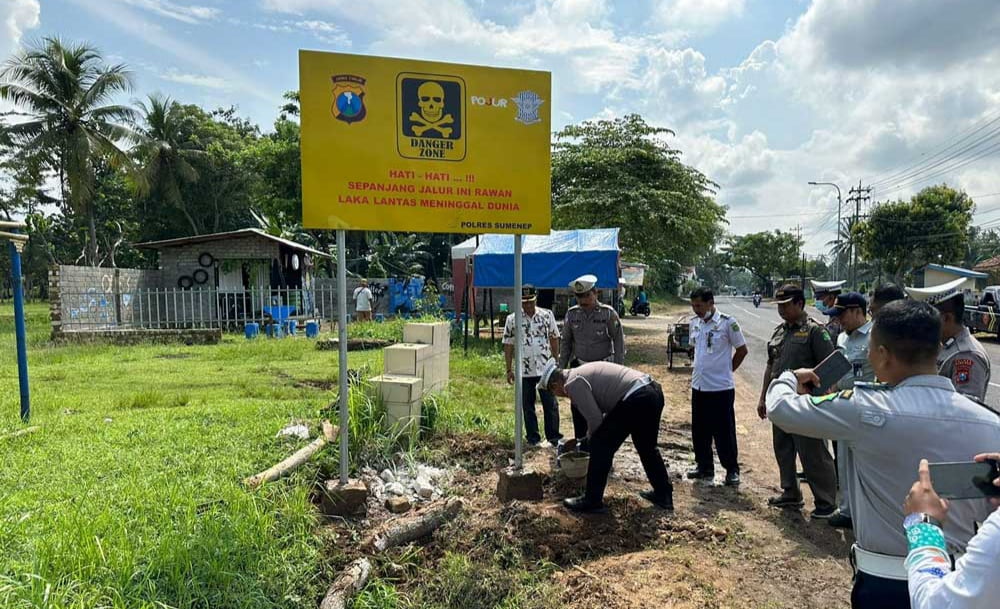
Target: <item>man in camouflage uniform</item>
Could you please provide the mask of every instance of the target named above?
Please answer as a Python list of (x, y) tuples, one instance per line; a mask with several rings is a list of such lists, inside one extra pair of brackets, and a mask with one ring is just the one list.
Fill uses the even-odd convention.
[[(577, 305), (569, 309), (565, 317), (560, 348), (559, 365), (560, 369), (573, 368), (582, 364), (597, 361), (606, 361), (623, 365), (625, 353), (623, 329), (618, 315), (612, 307), (599, 302), (596, 286), (598, 279), (595, 275), (589, 274), (578, 278), (569, 284), (577, 300)], [(571, 403), (575, 438), (580, 442), (587, 437), (587, 422), (576, 406)]]
[[(804, 293), (797, 285), (785, 285), (776, 292), (775, 297), (783, 323), (776, 328), (768, 344), (768, 360), (758, 406), (758, 414), (762, 419), (767, 417), (765, 398), (770, 383), (785, 371), (801, 368), (812, 368), (833, 352), (834, 346), (828, 331), (820, 324), (806, 315)], [(775, 507), (799, 507), (804, 503), (796, 473), (796, 455), (800, 459), (815, 500), (815, 508), (811, 515), (815, 519), (829, 519), (836, 511), (836, 469), (825, 440), (787, 433), (775, 424), (773, 430), (773, 447), (779, 468), (782, 493), (769, 499), (769, 504)]]

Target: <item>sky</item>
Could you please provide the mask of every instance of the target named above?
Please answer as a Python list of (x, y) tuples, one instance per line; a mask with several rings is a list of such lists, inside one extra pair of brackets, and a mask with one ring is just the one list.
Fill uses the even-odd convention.
[(977, 224), (1000, 227), (1000, 43), (1000, 7), (995, 0), (641, 0), (370, 0), (363, 2), (340, 0), (0, 0), (0, 57), (46, 36), (93, 43), (109, 62), (128, 64), (136, 76), (135, 100), (154, 92), (210, 108), (233, 106), (266, 129), (274, 122), (283, 92), (297, 88), (297, 51), (302, 48), (547, 70), (553, 73), (552, 127), (637, 112), (650, 123), (676, 132), (667, 142), (719, 185), (717, 200), (728, 207), (729, 233), (738, 234), (772, 229), (801, 230), (809, 254), (823, 253), (835, 235), (838, 193), (830, 186), (809, 186), (808, 181), (836, 182), (847, 200), (849, 187), (872, 185), (872, 202), (908, 197), (924, 186), (944, 182), (963, 189), (978, 202)]

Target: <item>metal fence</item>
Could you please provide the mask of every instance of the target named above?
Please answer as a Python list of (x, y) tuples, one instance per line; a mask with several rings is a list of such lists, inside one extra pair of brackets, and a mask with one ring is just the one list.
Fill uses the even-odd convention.
[(273, 321), (314, 319), (335, 320), (337, 313), (336, 290), (330, 287), (320, 287), (312, 289), (282, 288), (249, 289), (241, 292), (221, 291), (216, 288), (151, 288), (119, 292), (90, 289), (84, 292), (60, 292), (59, 306), (62, 331), (99, 331), (133, 329), (178, 329), (205, 328), (238, 331), (248, 323), (266, 324)]

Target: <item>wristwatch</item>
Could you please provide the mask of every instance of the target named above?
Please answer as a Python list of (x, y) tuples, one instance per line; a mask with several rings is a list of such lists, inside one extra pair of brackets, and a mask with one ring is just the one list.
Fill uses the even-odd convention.
[(942, 522), (930, 515), (925, 513), (911, 513), (905, 517), (902, 528), (907, 529), (920, 523), (926, 523), (931, 524), (940, 528), (942, 527)]

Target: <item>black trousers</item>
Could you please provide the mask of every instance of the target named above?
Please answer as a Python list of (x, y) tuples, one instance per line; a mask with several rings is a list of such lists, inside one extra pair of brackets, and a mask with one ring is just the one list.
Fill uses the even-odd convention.
[(910, 609), (910, 599), (907, 581), (888, 579), (857, 571), (855, 577), (851, 597), (851, 603), (852, 609)]
[(703, 472), (714, 472), (712, 445), (714, 441), (720, 462), (727, 472), (739, 472), (738, 454), (734, 406), (735, 398), (735, 389), (709, 392), (692, 389), (692, 438), (697, 468)]
[[(541, 377), (522, 377), (522, 409), (524, 417), (526, 437), (529, 443), (538, 443), (541, 439), (535, 407), (536, 403), (536, 387)], [(558, 404), (554, 394), (541, 388), (537, 393), (541, 397), (545, 436), (548, 441), (554, 444), (558, 442), (562, 437), (559, 431), (559, 417)]]
[(610, 412), (590, 438), (590, 458), (585, 495), (588, 501), (598, 503), (602, 501), (614, 455), (630, 435), (653, 491), (660, 497), (672, 496), (672, 487), (665, 464), (658, 450), (657, 441), (661, 416), (664, 405), (664, 398), (659, 384), (654, 382), (641, 388), (620, 403)]

